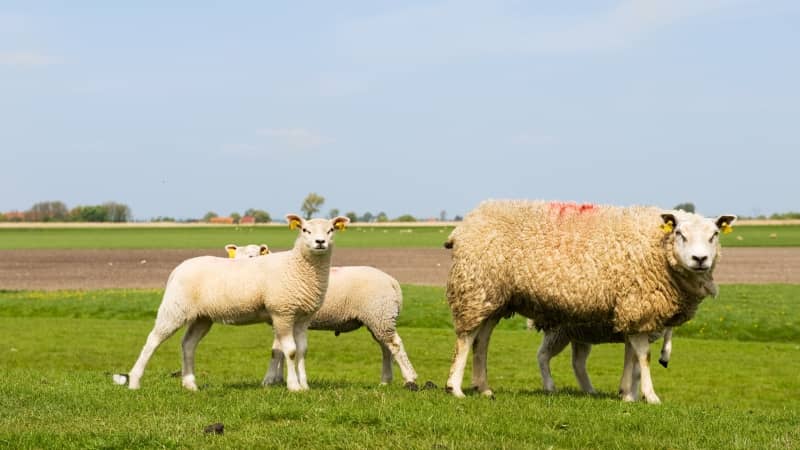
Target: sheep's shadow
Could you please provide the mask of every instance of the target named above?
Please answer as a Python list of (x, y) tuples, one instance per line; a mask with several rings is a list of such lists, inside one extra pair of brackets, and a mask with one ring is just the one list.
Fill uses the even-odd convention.
[(526, 396), (538, 396), (561, 397), (584, 398), (611, 399), (619, 399), (619, 394), (616, 392), (600, 391), (590, 394), (578, 389), (570, 387), (561, 388), (554, 392), (546, 391), (542, 389), (526, 389), (515, 391), (516, 394)]

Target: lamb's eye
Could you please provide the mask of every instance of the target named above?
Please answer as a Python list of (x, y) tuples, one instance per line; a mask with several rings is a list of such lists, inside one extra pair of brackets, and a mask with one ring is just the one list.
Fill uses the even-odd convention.
[(713, 243), (715, 238), (717, 238), (719, 233), (718, 232), (714, 232), (714, 233), (709, 240), (710, 243)]
[(309, 233), (310, 235), (310, 231), (308, 229), (304, 228), (302, 230), (303, 233)]
[(334, 228), (330, 228), (332, 229), (329, 229), (328, 234), (330, 234), (334, 232)]
[(676, 231), (675, 234), (681, 238), (684, 243), (685, 241), (686, 243), (687, 239), (684, 234), (680, 231)]

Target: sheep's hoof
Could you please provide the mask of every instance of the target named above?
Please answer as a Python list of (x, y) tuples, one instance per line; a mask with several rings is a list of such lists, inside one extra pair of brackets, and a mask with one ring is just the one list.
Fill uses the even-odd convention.
[(422, 390), (433, 390), (437, 389), (437, 385), (431, 381), (429, 380), (423, 385)]
[(665, 368), (669, 367), (668, 366), (669, 361), (667, 360), (659, 359), (659, 363)]
[(129, 378), (128, 374), (112, 374), (112, 379), (115, 384), (124, 386), (124, 385), (128, 384), (129, 380)]
[(487, 389), (487, 390), (481, 392), (481, 395), (490, 399), (494, 401), (495, 397), (492, 390), (491, 389)]
[(411, 381), (404, 383), (404, 388), (406, 389), (414, 392), (419, 391), (419, 387), (418, 386), (415, 382)]

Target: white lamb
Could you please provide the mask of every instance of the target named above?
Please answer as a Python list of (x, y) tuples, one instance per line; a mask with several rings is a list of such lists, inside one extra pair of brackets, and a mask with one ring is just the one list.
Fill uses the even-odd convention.
[(482, 394), (492, 396), (487, 380), (486, 359), (490, 334), (500, 319), (516, 312), (531, 318), (540, 330), (564, 332), (572, 341), (595, 343), (623, 340), (626, 344), (625, 365), (620, 387), (623, 400), (632, 401), (638, 396), (631, 390), (640, 380), (642, 393), (649, 403), (661, 402), (653, 389), (649, 368), (649, 334), (682, 324), (693, 317), (702, 300), (718, 291), (712, 275), (719, 255), (718, 233), (729, 229), (736, 216), (726, 215), (713, 220), (681, 211), (665, 212), (656, 208), (636, 207), (625, 208), (555, 202), (511, 201), (488, 201), (478, 205), (452, 233), (445, 247), (453, 248), (453, 264), (449, 274), (447, 293), (457, 337), (455, 354), (446, 388), (456, 396), (464, 396), (461, 385), (468, 352), (473, 349), (473, 383)]
[[(382, 361), (381, 384), (389, 384), (392, 380), (392, 358), (396, 361), (399, 367), (407, 388), (413, 390), (417, 389), (416, 381), (417, 375), (406, 353), (401, 339), (396, 330), (396, 321), (402, 307), (402, 292), (398, 283), (393, 277), (373, 267), (359, 266), (332, 267), (327, 292), (322, 306), (312, 317), (309, 329), (334, 331), (337, 336), (342, 333), (356, 330), (364, 325), (382, 349)], [(276, 339), (273, 343), (272, 356), (268, 370), (263, 381), (264, 385), (283, 383), (283, 367), (284, 355)], [(235, 251), (235, 258), (244, 258), (258, 256), (258, 251)], [(251, 245), (247, 248), (258, 246)]]
[(270, 253), (268, 246), (265, 244), (255, 245), (257, 244), (251, 244), (241, 247), (234, 244), (228, 244), (224, 247), (229, 258), (236, 258), (262, 256)]
[(183, 361), (182, 368), (182, 385), (189, 390), (198, 390), (194, 373), (194, 354), (197, 345), (215, 322), (238, 325), (262, 322), (271, 322), (283, 353), (287, 356), (287, 386), (290, 391), (308, 390), (305, 366), (305, 357), (307, 350), (307, 329), (312, 316), (321, 306), (328, 285), (334, 230), (343, 228), (350, 220), (345, 217), (305, 220), (291, 213), (287, 218), (291, 229), (299, 228), (299, 234), (291, 250), (249, 259), (234, 259), (205, 256), (188, 259), (176, 267), (170, 275), (154, 326), (136, 362), (128, 375), (114, 375), (116, 384), (128, 384), (131, 389), (138, 389), (146, 364), (159, 345), (184, 325), (188, 327), (182, 342)]

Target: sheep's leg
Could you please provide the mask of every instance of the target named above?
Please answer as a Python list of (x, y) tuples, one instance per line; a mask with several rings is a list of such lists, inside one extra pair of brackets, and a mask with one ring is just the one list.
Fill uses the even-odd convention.
[(649, 340), (649, 336), (645, 333), (634, 335), (628, 338), (639, 366), (641, 372), (640, 377), (642, 393), (647, 403), (656, 404), (660, 403), (660, 399), (655, 393), (651, 377), (649, 366), (650, 355)]
[(487, 372), (488, 360), (488, 348), (491, 335), (494, 328), (497, 324), (500, 318), (489, 318), (480, 327), (473, 345), (473, 373), (472, 384), (477, 390), (481, 394), (488, 397), (493, 397), (493, 393), (488, 384), (488, 376)]
[(573, 371), (580, 386), (583, 391), (590, 394), (594, 394), (595, 392), (587, 372), (587, 360), (591, 350), (591, 344), (573, 341), (571, 344), (572, 346), (572, 361)]
[(195, 354), (196, 348), (200, 341), (209, 331), (213, 323), (209, 318), (199, 318), (189, 324), (183, 338), (182, 343), (183, 362), (182, 371), (182, 385), (187, 389), (194, 391), (198, 390), (196, 383), (194, 372)]
[(158, 347), (167, 339), (173, 335), (183, 324), (183, 322), (173, 321), (167, 320), (157, 317), (155, 326), (148, 336), (145, 344), (137, 360), (128, 375), (128, 385), (130, 389), (136, 389), (140, 388), (140, 381), (149, 360)]
[(279, 341), (273, 332), (273, 339), (270, 362), (268, 370), (261, 384), (265, 386), (270, 385), (283, 384), (284, 380), (283, 375), (283, 368), (284, 356), (281, 350)]
[(411, 390), (417, 390), (416, 380), (417, 375), (407, 355), (403, 345), (402, 340), (397, 332), (393, 329), (380, 331), (377, 335), (373, 329), (368, 327), (374, 339), (378, 342), (381, 347), (383, 356), (382, 363), (382, 385), (391, 382), (393, 377), (392, 370), (392, 357), (396, 361), (399, 367), (405, 383), (405, 387)]
[(446, 391), (451, 393), (455, 396), (461, 398), (465, 397), (461, 387), (465, 368), (470, 348), (475, 338), (479, 328), (469, 332), (465, 332), (458, 334), (449, 376), (446, 385)]
[(273, 327), (277, 338), (279, 342), (281, 351), (285, 357), (285, 362), (287, 369), (287, 388), (291, 391), (299, 391), (302, 389), (298, 379), (298, 375), (296, 365), (297, 349), (293, 331), (294, 325), (291, 320), (284, 318), (273, 317)]
[(391, 350), (382, 342), (378, 341), (378, 339), (373, 335), (376, 340), (381, 348), (382, 356), (381, 380), (380, 385), (386, 385), (392, 382), (393, 378), (392, 355)]
[(671, 326), (664, 329), (663, 344), (660, 357), (659, 362), (663, 367), (667, 368), (670, 360), (672, 348), (672, 334), (673, 330)]
[(638, 392), (633, 391), (633, 375), (635, 363), (635, 356), (631, 345), (626, 338), (625, 348), (623, 374), (620, 382), (619, 393), (623, 401), (630, 402), (635, 401), (638, 394)]
[(634, 357), (633, 363), (631, 383), (630, 391), (634, 401), (638, 401), (639, 397), (640, 388), (641, 372), (641, 368), (638, 360)]
[(554, 381), (551, 374), (550, 364), (550, 360), (561, 352), (570, 343), (569, 338), (562, 333), (551, 331), (545, 331), (543, 338), (537, 353), (537, 359), (541, 374), (543, 385), (543, 390), (547, 392), (554, 392), (556, 389)]
[(307, 331), (310, 324), (310, 319), (306, 319), (295, 323), (293, 328), (294, 338), (297, 349), (297, 367), (298, 381), (302, 390), (309, 390), (307, 379), (305, 364), (305, 357), (307, 353)]

